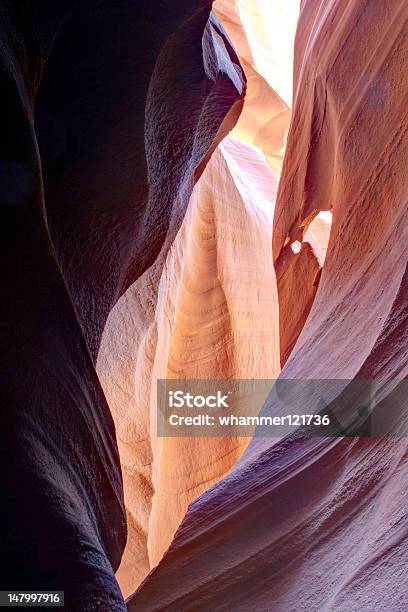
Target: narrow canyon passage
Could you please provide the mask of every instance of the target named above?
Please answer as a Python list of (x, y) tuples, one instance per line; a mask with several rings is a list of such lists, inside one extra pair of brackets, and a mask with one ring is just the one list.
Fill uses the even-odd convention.
[[(192, 193), (183, 223), (169, 251), (164, 250), (158, 261), (137, 280), (111, 311), (104, 332), (97, 362), (97, 371), (115, 421), (123, 472), (128, 526), (128, 539), (123, 559), (117, 575), (124, 594), (129, 595), (166, 551), (191, 502), (228, 472), (249, 442), (249, 438), (157, 438), (157, 379), (276, 379), (280, 372), (279, 313), (277, 286), (272, 256), (272, 223), (279, 178), (289, 126), (293, 62), (293, 41), (297, 17), (295, 1), (289, 12), (281, 2), (272, 10), (263, 3), (217, 0), (212, 8), (234, 45), (247, 78), (245, 102), (237, 123), (214, 152)], [(320, 256), (327, 243), (330, 224), (323, 219), (314, 234), (310, 231), (306, 238)], [(277, 31), (285, 31), (286, 47), (277, 41)], [(272, 88), (275, 83), (286, 101)], [(304, 322), (299, 315), (298, 334)]]
[[(404, 0), (181, 0), (139, 2), (132, 0), (66, 0), (38, 3), (0, 1), (0, 87), (2, 95), (0, 154), (1, 255), (4, 262), (0, 314), (2, 387), (0, 546), (3, 554), (2, 589), (62, 591), (67, 612), (307, 612), (405, 612), (408, 608), (407, 376), (408, 372), (408, 3)], [(255, 425), (250, 435), (161, 435), (158, 388), (165, 383), (203, 381), (271, 383), (254, 410), (261, 417), (278, 419), (298, 407), (309, 417), (335, 416), (330, 428), (313, 435), (307, 425), (268, 430)], [(369, 404), (362, 400), (359, 383), (369, 383)]]
[[(293, 111), (274, 217), (273, 250), (278, 296), (281, 379), (338, 380), (340, 392), (354, 379), (378, 379), (379, 397), (390, 399), (407, 372), (406, 325), (407, 302), (406, 283), (408, 254), (406, 246), (407, 218), (407, 126), (406, 115), (407, 89), (401, 82), (406, 57), (408, 8), (399, 0), (388, 4), (339, 1), (335, 2), (303, 2), (296, 36)], [(408, 602), (404, 576), (408, 561), (406, 507), (406, 423), (399, 414), (385, 437), (348, 437), (304, 439), (292, 435), (280, 440), (256, 436), (226, 476), (191, 504), (167, 553), (128, 602), (129, 610), (249, 610), (365, 610), (405, 610)], [(270, 167), (279, 172), (279, 149), (263, 151)], [(237, 35), (240, 24), (224, 2), (219, 15), (228, 15)], [(282, 118), (262, 125), (261, 130), (282, 127)], [(320, 407), (310, 395), (306, 411), (316, 413)], [(251, 94), (251, 70), (247, 70), (249, 101), (257, 107)], [(280, 407), (272, 402), (263, 412), (277, 414)], [(246, 68), (242, 39), (242, 31), (237, 47)], [(245, 104), (241, 116), (245, 120)]]

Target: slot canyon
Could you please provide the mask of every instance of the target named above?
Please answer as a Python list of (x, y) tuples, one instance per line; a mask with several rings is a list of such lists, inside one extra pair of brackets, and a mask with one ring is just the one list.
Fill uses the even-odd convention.
[[(0, 1), (2, 121), (0, 192), (3, 218), (1, 247), (4, 261), (1, 308), (3, 421), (1, 426), (2, 494), (1, 512), (2, 590), (64, 590), (67, 611), (136, 611), (406, 612), (408, 560), (407, 401), (403, 385), (408, 369), (408, 85), (408, 4), (403, 0), (187, 0), (139, 2), (131, 0), (65, 0), (37, 3)], [(161, 436), (158, 431), (158, 380), (210, 380), (326, 383), (332, 380), (330, 403), (335, 403), (360, 381), (375, 382), (373, 409), (398, 405), (379, 435), (304, 435), (298, 429), (281, 436)], [(307, 414), (318, 415), (323, 408), (312, 392), (300, 399)], [(257, 407), (260, 414), (281, 414), (273, 393)], [(357, 414), (352, 395), (346, 410)]]

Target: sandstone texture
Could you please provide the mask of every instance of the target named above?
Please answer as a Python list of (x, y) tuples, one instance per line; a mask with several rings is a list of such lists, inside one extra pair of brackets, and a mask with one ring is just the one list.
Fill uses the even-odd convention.
[[(407, 171), (407, 92), (405, 74), (408, 51), (408, 8), (406, 2), (321, 1), (302, 1), (295, 48), (295, 70), (293, 114), (274, 217), (273, 246), (281, 311), (296, 330), (281, 348), (285, 363), (281, 379), (341, 379), (341, 389), (358, 379), (376, 379), (378, 402), (391, 397), (407, 372)], [(405, 575), (408, 561), (406, 506), (406, 415), (404, 421), (391, 422), (389, 437), (324, 437), (308, 439), (293, 434), (278, 440), (255, 437), (228, 475), (191, 505), (164, 559), (129, 601), (128, 610), (263, 610), (286, 611), (406, 610), (408, 603)], [(332, 211), (333, 222), (323, 267), (305, 233), (319, 211)], [(308, 410), (315, 413), (319, 408), (310, 397)], [(296, 241), (301, 246), (297, 253), (291, 248)]]
[(229, 438), (157, 438), (157, 379), (276, 378), (279, 373), (279, 330), (276, 279), (271, 260), (273, 203), (276, 196), (277, 180), (259, 149), (228, 136), (217, 148), (192, 194), (184, 221), (163, 264), (160, 258), (126, 293), (111, 312), (106, 326), (98, 359), (97, 370), (115, 421), (124, 476), (125, 498), (128, 515), (128, 542), (118, 577), (125, 592), (129, 592), (162, 557), (191, 502), (227, 472), (239, 457), (249, 440)]
[[(214, 4), (215, 12), (233, 43), (247, 79), (244, 104), (235, 127), (214, 153), (192, 194), (182, 226), (175, 239), (170, 233), (154, 264), (135, 282), (112, 310), (105, 328), (97, 363), (97, 370), (115, 422), (123, 471), (128, 527), (127, 545), (117, 576), (124, 594), (129, 594), (161, 559), (191, 502), (229, 470), (247, 445), (249, 439), (158, 439), (156, 422), (157, 408), (157, 379), (276, 378), (280, 370), (279, 347), (279, 315), (275, 274), (272, 259), (272, 219), (291, 110), (255, 66), (251, 48), (258, 41), (261, 18), (260, 8), (255, 3), (238, 6), (231, 0), (217, 0)], [(286, 72), (276, 58), (267, 75), (272, 80)], [(272, 57), (272, 39), (263, 34), (263, 49)], [(252, 15), (248, 28), (243, 26), (248, 12)]]
[[(2, 589), (64, 590), (66, 611), (141, 611), (405, 612), (407, 608), (407, 409), (403, 383), (408, 374), (408, 94), (406, 72), (408, 57), (408, 4), (403, 0), (174, 0), (166, 2), (119, 0), (62, 0), (58, 2), (0, 2), (0, 83), (2, 95), (0, 154), (1, 251), (4, 264), (0, 301), (2, 351), (1, 506)], [(277, 379), (277, 385), (312, 380), (318, 392), (335, 379), (327, 400), (331, 406), (346, 396), (345, 413), (354, 415), (353, 385), (365, 379), (373, 383), (372, 408), (401, 406), (401, 412), (385, 412), (386, 435), (371, 437), (363, 426), (353, 435), (307, 437), (303, 429), (279, 437), (165, 438), (157, 433), (157, 380), (162, 379)], [(271, 392), (260, 414), (282, 415), (283, 408)], [(315, 394), (304, 395), (303, 410), (312, 415), (323, 409)]]
[(184, 1), (170, 4), (105, 1), (72, 2), (1, 3), (0, 75), (3, 105), (2, 120), (0, 194), (3, 216), (1, 245), (4, 267), (0, 305), (2, 345), (3, 417), (1, 432), (2, 473), (1, 548), (4, 560), (1, 579), (3, 589), (65, 589), (66, 610), (125, 610), (125, 604), (114, 575), (121, 559), (126, 537), (121, 471), (113, 421), (94, 367), (107, 316), (117, 300), (154, 262), (167, 239), (170, 246), (179, 228), (193, 187), (217, 144), (234, 124), (240, 111), (246, 83), (235, 53), (217, 20), (210, 13), (210, 1)]
[(269, 3), (256, 0), (214, 0), (213, 9), (225, 28), (234, 45), (247, 78), (247, 88), (244, 107), (237, 123), (232, 133), (240, 139), (253, 144), (262, 150), (269, 164), (276, 174), (280, 174), (282, 166), (291, 114), (291, 92), (292, 84), (293, 42), (298, 12), (298, 0), (294, 0), (290, 3), (278, 2)]

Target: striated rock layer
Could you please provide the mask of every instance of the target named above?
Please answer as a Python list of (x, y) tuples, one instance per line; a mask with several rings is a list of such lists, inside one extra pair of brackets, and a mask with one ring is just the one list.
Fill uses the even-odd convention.
[(175, 1), (169, 11), (159, 3), (139, 3), (114, 0), (79, 2), (68, 0), (56, 3), (0, 3), (0, 77), (3, 101), (0, 186), (3, 271), (0, 311), (2, 346), (2, 387), (3, 417), (1, 431), (1, 548), (4, 560), (1, 576), (2, 589), (65, 590), (66, 610), (125, 610), (125, 606), (114, 575), (120, 561), (126, 537), (121, 472), (113, 422), (94, 367), (107, 314), (126, 289), (152, 265), (167, 239), (169, 247), (179, 228), (193, 187), (218, 143), (233, 125), (240, 111), (245, 84), (238, 60), (218, 21), (210, 17), (210, 1)]
[[(277, 184), (275, 173), (280, 173), (291, 110), (257, 69), (251, 49), (256, 43), (254, 32), (262, 38), (262, 46), (272, 58), (272, 38), (258, 33), (264, 7), (246, 2), (237, 4), (232, 0), (216, 0), (213, 8), (233, 42), (247, 79), (245, 101), (231, 138), (227, 138), (215, 152), (190, 199), (186, 219), (170, 250), (168, 240), (153, 266), (132, 286), (111, 312), (103, 334), (97, 369), (116, 424), (123, 470), (129, 534), (124, 556), (117, 575), (124, 593), (131, 593), (152, 566), (160, 561), (191, 501), (225, 474), (235, 462), (248, 440), (156, 439), (156, 382), (158, 378), (275, 378), (279, 372), (278, 314), (275, 277), (271, 254), (272, 228), (271, 224)], [(281, 85), (282, 67), (277, 60), (267, 76)]]
[(249, 439), (219, 438), (158, 438), (156, 432), (156, 387), (158, 378), (228, 378), (276, 378), (279, 372), (279, 337), (276, 281), (271, 259), (272, 219), (277, 181), (259, 149), (228, 136), (214, 153), (192, 194), (186, 216), (163, 265), (160, 258), (122, 297), (108, 318), (98, 359), (97, 369), (116, 424), (123, 471), (129, 531), (127, 546), (118, 575), (124, 593), (130, 593), (151, 567), (157, 564), (168, 547), (191, 501), (225, 474), (241, 454)]
[[(284, 33), (284, 40), (293, 43), (288, 21), (283, 19), (274, 3), (269, 9), (271, 13), (268, 18), (264, 14), (268, 3), (260, 3), (255, 0), (216, 0), (212, 8), (225, 28), (234, 45), (247, 78), (247, 90), (243, 109), (233, 133), (239, 139), (253, 144), (262, 150), (268, 162), (275, 173), (279, 174), (281, 170), (291, 114), (290, 110), (291, 100), (287, 93), (292, 81), (292, 70), (293, 54), (281, 47), (278, 58), (273, 46), (277, 36), (268, 36), (264, 26), (272, 23)], [(297, 0), (292, 3), (292, 10), (296, 11)], [(264, 72), (265, 62), (269, 69)], [(286, 101), (280, 96), (286, 95)], [(287, 79), (281, 78), (284, 73)]]
[[(357, 0), (303, 0), (296, 42), (293, 116), (275, 213), (273, 245), (281, 307), (297, 329), (281, 378), (342, 379), (344, 388), (351, 379), (376, 379), (381, 398), (390, 398), (397, 381), (407, 376), (408, 294), (408, 221), (406, 161), (408, 157), (406, 65), (408, 54), (408, 6), (403, 0), (391, 0), (386, 3)], [(405, 423), (395, 421), (387, 438), (299, 438), (292, 434), (280, 440), (255, 437), (230, 473), (191, 505), (165, 557), (129, 601), (128, 610), (212, 610), (337, 611), (407, 610), (408, 598), (405, 575), (408, 562), (406, 462), (407, 443)], [(333, 212), (333, 225), (322, 272), (310, 243), (302, 242), (311, 220), (322, 210)], [(320, 407), (308, 397), (307, 413), (316, 412)], [(296, 254), (291, 246), (298, 241), (302, 246)], [(264, 408), (277, 411), (276, 404)]]

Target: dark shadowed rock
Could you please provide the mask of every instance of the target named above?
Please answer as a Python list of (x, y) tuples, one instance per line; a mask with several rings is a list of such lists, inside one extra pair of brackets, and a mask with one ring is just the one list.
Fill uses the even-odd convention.
[(0, 46), (2, 107), (0, 150), (0, 190), (3, 273), (0, 306), (2, 345), (3, 400), (1, 429), (2, 499), (0, 514), (2, 563), (1, 589), (64, 589), (69, 610), (125, 610), (115, 576), (126, 538), (120, 467), (112, 420), (93, 366), (107, 315), (122, 292), (152, 263), (163, 246), (176, 232), (195, 181), (215, 144), (237, 119), (244, 90), (243, 78), (234, 52), (216, 21), (209, 21), (210, 2), (186, 1), (166, 3), (113, 1), (85, 2), (0, 3)]

